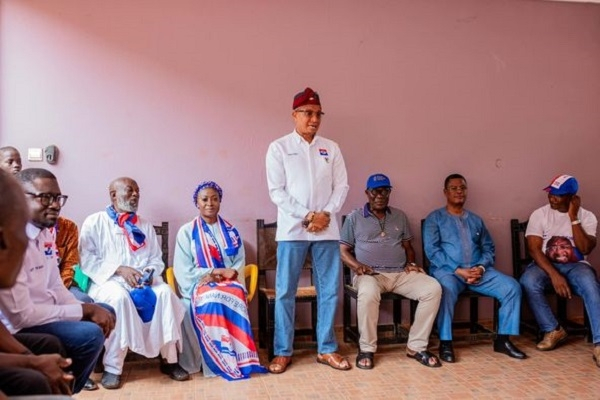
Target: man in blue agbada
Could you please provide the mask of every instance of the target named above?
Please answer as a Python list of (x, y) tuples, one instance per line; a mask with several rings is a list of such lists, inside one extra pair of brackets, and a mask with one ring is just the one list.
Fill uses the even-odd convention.
[(443, 289), (443, 293), (437, 319), (437, 323), (440, 339), (439, 355), (442, 360), (451, 363), (457, 361), (452, 344), (452, 323), (455, 304), (460, 293), (466, 289), (496, 298), (500, 302), (498, 331), (493, 347), (495, 351), (517, 359), (523, 359), (527, 357), (509, 339), (509, 335), (518, 335), (521, 303), (521, 288), (515, 279), (504, 274), (494, 268), (495, 256), (493, 241), (481, 218), (464, 207), (467, 197), (467, 181), (462, 175), (452, 174), (445, 179), (443, 191), (447, 201), (446, 206), (431, 212), (425, 220), (423, 236), (425, 252), (431, 264), (428, 272), (440, 282)]

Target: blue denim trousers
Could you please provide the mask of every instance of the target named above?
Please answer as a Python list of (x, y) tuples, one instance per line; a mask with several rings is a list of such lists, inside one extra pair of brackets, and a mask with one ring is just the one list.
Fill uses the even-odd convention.
[(84, 303), (94, 303), (94, 301), (87, 293), (82, 291), (79, 287), (75, 286), (70, 286), (69, 291), (74, 295), (76, 299)]
[(338, 347), (334, 331), (334, 320), (338, 299), (338, 291), (340, 283), (341, 260), (338, 241), (326, 240), (328, 241), (279, 241), (277, 251), (275, 322), (274, 345), (274, 354), (281, 356), (291, 356), (293, 352), (293, 346), (295, 323), (295, 298), (303, 265), (309, 251), (312, 253), (313, 279), (317, 294), (317, 339), (318, 353), (323, 354), (335, 352)]
[(519, 335), (519, 329), (522, 292), (519, 284), (515, 279), (500, 272), (493, 268), (487, 268), (479, 284), (466, 284), (463, 279), (454, 274), (434, 274), (435, 278), (439, 281), (442, 287), (442, 297), (436, 321), (440, 340), (452, 340), (452, 324), (456, 302), (460, 293), (467, 288), (481, 294), (496, 298), (500, 304), (498, 315), (498, 334), (507, 335)]
[(74, 393), (78, 393), (82, 388), (95, 366), (98, 357), (103, 347), (105, 338), (101, 328), (97, 324), (87, 321), (57, 321), (41, 325), (23, 329), (19, 332), (28, 333), (44, 333), (56, 336), (62, 343), (66, 351), (68, 357), (72, 359), (72, 364), (69, 369), (73, 374), (75, 378), (74, 389)]
[[(77, 393), (81, 391), (86, 381), (89, 377), (95, 366), (98, 358), (104, 346), (105, 338), (102, 330), (96, 323), (87, 321), (57, 321), (41, 325), (25, 328), (19, 331), (23, 333), (43, 333), (52, 335), (58, 338), (61, 342), (66, 351), (67, 356), (72, 359), (72, 364), (69, 369), (73, 374), (75, 378), (73, 393)], [(97, 304), (115, 315), (115, 311), (110, 305), (102, 303)]]
[[(578, 262), (579, 263), (553, 264), (556, 269), (567, 279), (573, 293), (582, 297), (589, 318), (594, 345), (600, 343), (600, 284), (593, 268), (586, 263)], [(559, 324), (552, 310), (544, 293), (547, 288), (552, 287), (551, 281), (547, 273), (532, 262), (526, 269), (520, 278), (520, 282), (526, 295), (529, 305), (541, 330), (547, 332), (554, 330)]]

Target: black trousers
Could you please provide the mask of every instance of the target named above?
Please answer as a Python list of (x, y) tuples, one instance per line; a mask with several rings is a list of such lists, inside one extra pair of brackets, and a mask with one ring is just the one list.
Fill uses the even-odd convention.
[[(50, 385), (44, 374), (36, 370), (25, 368), (0, 368), (0, 390), (9, 396), (47, 394), (53, 394)], [(30, 333), (18, 333), (13, 336), (34, 354), (52, 354), (56, 353), (60, 354), (64, 357), (66, 353), (59, 339), (54, 336), (46, 334)]]

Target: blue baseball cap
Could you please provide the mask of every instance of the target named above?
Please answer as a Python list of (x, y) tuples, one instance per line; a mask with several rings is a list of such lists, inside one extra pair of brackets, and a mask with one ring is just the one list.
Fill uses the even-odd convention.
[(156, 295), (150, 286), (143, 285), (145, 286), (133, 289), (130, 293), (132, 299), (138, 313), (144, 323), (148, 322), (152, 320), (156, 305), (157, 301)]
[(555, 177), (547, 187), (543, 189), (552, 195), (560, 196), (565, 195), (573, 195), (577, 193), (578, 189), (578, 183), (576, 179), (572, 176), (568, 175), (562, 175)]
[(379, 174), (374, 174), (369, 177), (367, 181), (366, 188), (367, 190), (383, 187), (392, 187), (391, 183), (389, 179), (386, 175), (378, 173)]

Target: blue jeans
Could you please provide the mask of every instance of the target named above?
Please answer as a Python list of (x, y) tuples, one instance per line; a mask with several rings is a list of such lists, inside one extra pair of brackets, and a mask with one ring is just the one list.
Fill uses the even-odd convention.
[[(89, 377), (95, 366), (98, 358), (104, 346), (105, 337), (102, 330), (96, 323), (87, 321), (57, 321), (54, 322), (22, 329), (19, 333), (46, 333), (57, 337), (61, 342), (66, 351), (68, 357), (72, 359), (72, 364), (69, 369), (73, 374), (75, 378), (73, 393), (77, 393), (81, 391), (86, 381)], [(115, 315), (114, 309), (109, 305), (102, 303), (97, 304)]]
[[(600, 284), (592, 267), (585, 263), (580, 263), (552, 264), (567, 280), (573, 293), (582, 297), (590, 322), (594, 345), (600, 343)], [(551, 281), (547, 273), (538, 267), (535, 263), (531, 263), (526, 269), (520, 278), (520, 282), (526, 295), (530, 307), (542, 332), (549, 332), (555, 329), (559, 324), (552, 311), (544, 292), (546, 288), (552, 287)]]
[(78, 393), (82, 388), (95, 366), (98, 357), (103, 347), (105, 338), (101, 328), (96, 323), (85, 321), (57, 321), (41, 325), (23, 329), (19, 332), (30, 333), (44, 333), (53, 335), (59, 338), (63, 345), (69, 358), (73, 361), (69, 369), (73, 374), (75, 378), (74, 393)]
[(338, 291), (340, 280), (341, 262), (339, 248), (339, 241), (279, 241), (277, 251), (276, 292), (274, 346), (274, 354), (281, 356), (291, 356), (293, 352), (293, 345), (295, 325), (295, 298), (302, 269), (309, 250), (312, 252), (313, 280), (317, 294), (317, 339), (318, 353), (323, 354), (335, 352), (338, 347), (334, 331), (334, 320), (338, 299)]
[(84, 303), (94, 303), (94, 301), (87, 293), (82, 291), (79, 287), (75, 286), (70, 286), (69, 291), (74, 295), (76, 299)]
[(459, 294), (467, 288), (475, 292), (495, 298), (499, 301), (500, 305), (498, 317), (498, 334), (507, 335), (518, 335), (522, 294), (520, 286), (515, 279), (500, 272), (493, 268), (487, 268), (479, 284), (468, 284), (461, 278), (454, 274), (442, 273), (433, 276), (440, 282), (442, 289), (442, 297), (437, 318), (437, 324), (440, 340), (452, 340), (452, 324), (455, 306)]

